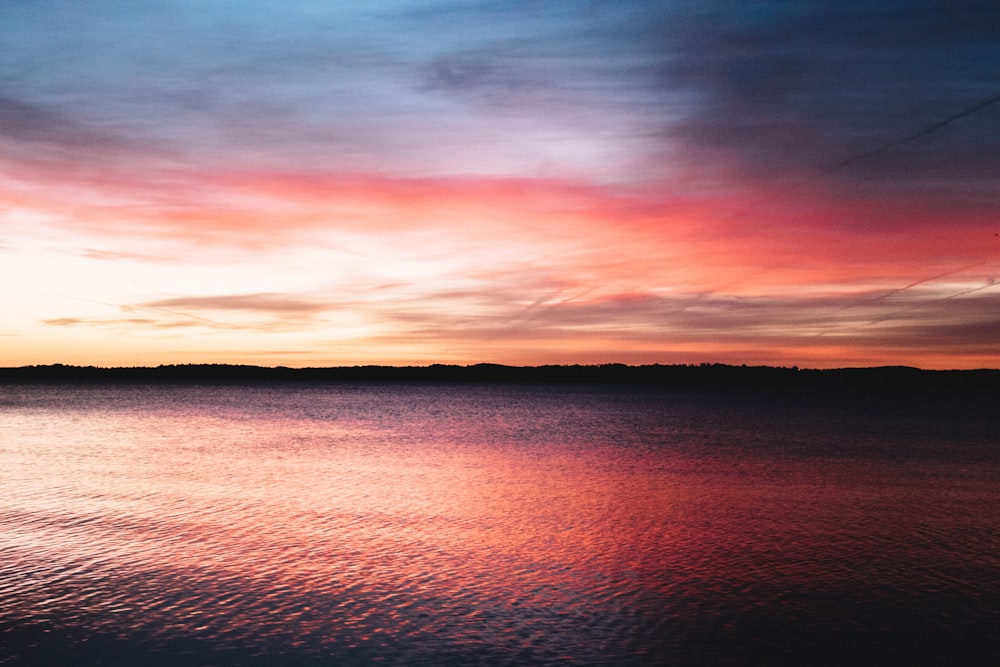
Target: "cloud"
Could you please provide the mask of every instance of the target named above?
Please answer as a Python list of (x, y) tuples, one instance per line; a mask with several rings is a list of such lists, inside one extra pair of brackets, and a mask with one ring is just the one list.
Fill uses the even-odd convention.
[[(484, 3), (428, 3), (416, 9), (408, 5), (348, 6), (304, 3), (294, 8), (265, 1), (234, 11), (224, 4), (192, 8), (176, 1), (150, 5), (94, 7), (85, 12), (71, 4), (43, 14), (8, 5), (0, 8), (0, 23), (10, 26), (6, 60), (0, 58), (0, 71), (16, 99), (43, 109), (52, 121), (66, 121), (65, 135), (83, 127), (159, 149), (170, 162), (219, 167), (233, 162), (262, 167), (376, 171), (400, 176), (461, 173), (518, 175), (560, 172), (598, 175), (623, 159), (628, 119), (655, 100), (626, 73), (637, 58), (627, 33), (615, 35), (614, 27), (595, 30), (616, 13), (555, 2), (532, 9)], [(626, 5), (626, 14), (641, 13), (648, 3)], [(617, 165), (614, 178), (624, 178), (624, 165)]]
[(106, 250), (87, 248), (79, 250), (79, 255), (84, 258), (105, 261), (119, 261), (119, 260), (156, 263), (170, 261), (172, 259), (152, 254), (113, 250)]
[(449, 345), (469, 349), (470, 356), (507, 358), (538, 347), (558, 344), (571, 351), (601, 347), (609, 359), (618, 351), (678, 348), (707, 349), (728, 348), (737, 360), (739, 352), (791, 350), (852, 350), (858, 359), (888, 349), (924, 349), (921, 340), (926, 336), (930, 348), (975, 349), (994, 357), (1000, 350), (994, 328), (1000, 295), (972, 294), (952, 299), (939, 288), (881, 301), (873, 297), (845, 312), (844, 303), (857, 299), (857, 295), (830, 294), (800, 297), (776, 295), (747, 298), (695, 293), (668, 295), (625, 293), (594, 297), (540, 299), (532, 308), (515, 311), (513, 290), (505, 299), (499, 295), (443, 293), (427, 298), (423, 309), (406, 303), (382, 314), (389, 324), (384, 330), (396, 332), (378, 339), (384, 344)]
[(846, 193), (949, 198), (964, 206), (996, 205), (998, 104), (886, 151), (871, 152), (924, 130), (999, 94), (1000, 49), (992, 3), (887, 0), (879, 3), (818, 0), (762, 6), (718, 0), (709, 3), (559, 2), (530, 5), (488, 2), (358, 5), (258, 3), (235, 12), (227, 3), (195, 8), (176, 2), (81, 9), (65, 2), (58, 11), (39, 13), (9, 3), (0, 9), (0, 24), (8, 24), (7, 58), (1, 60), (0, 132), (13, 139), (75, 151), (83, 164), (92, 159), (79, 149), (98, 146), (105, 162), (121, 151), (157, 152), (165, 166), (219, 168), (236, 161), (259, 169), (376, 172), (398, 176), (462, 174), (509, 176), (571, 174), (601, 183), (649, 182), (654, 174), (663, 187), (722, 189), (741, 186), (740, 178), (829, 181)]
[(182, 296), (130, 304), (125, 307), (127, 311), (153, 315), (154, 321), (149, 324), (158, 328), (172, 328), (187, 326), (221, 330), (271, 332), (310, 330), (318, 326), (317, 317), (335, 308), (335, 304), (284, 293), (249, 293), (203, 296)]
[(109, 170), (116, 171), (124, 160), (132, 161), (131, 169), (135, 169), (134, 160), (163, 156), (162, 148), (148, 138), (137, 140), (125, 133), (102, 127), (81, 117), (55, 101), (30, 101), (7, 95), (0, 95), (0, 164), (7, 162), (17, 166), (18, 171), (7, 175), (8, 178), (31, 181), (52, 174), (52, 170), (72, 165), (72, 170), (79, 177), (85, 174), (94, 179), (107, 180)]
[(0, 138), (9, 141), (13, 140), (21, 142), (50, 142), (55, 141), (77, 147), (85, 147), (93, 140), (85, 134), (81, 137), (81, 128), (78, 124), (51, 111), (42, 106), (30, 104), (7, 96), (0, 96)]
[(466, 97), (480, 104), (494, 109), (519, 110), (530, 109), (542, 102), (553, 100), (560, 86), (558, 81), (550, 78), (543, 73), (529, 71), (521, 58), (514, 57), (509, 53), (464, 52), (444, 55), (437, 58), (429, 65), (426, 82), (420, 87), (421, 91)]
[(192, 296), (176, 297), (123, 305), (119, 308), (124, 313), (141, 316), (119, 318), (95, 317), (72, 317), (52, 318), (41, 321), (44, 325), (60, 327), (77, 326), (112, 327), (128, 329), (176, 329), (198, 327), (215, 330), (276, 332), (309, 328), (316, 324), (314, 317), (333, 307), (331, 304), (288, 294), (274, 293), (252, 293), (205, 296)]
[(147, 325), (162, 328), (164, 324), (152, 319), (140, 318), (106, 319), (86, 318), (56, 318), (52, 319), (43, 320), (42, 324), (46, 326), (76, 326), (80, 325), (95, 326), (128, 326), (130, 327)]
[(230, 295), (178, 297), (158, 300), (137, 304), (134, 308), (185, 309), (219, 311), (236, 311), (291, 315), (307, 315), (319, 312), (329, 307), (329, 305), (279, 293), (255, 293)]
[[(995, 7), (990, 3), (884, 2), (880, 3), (813, 1), (763, 7), (735, 3), (715, 3), (716, 12), (691, 13), (666, 33), (666, 46), (676, 57), (662, 67), (662, 85), (690, 98), (689, 114), (677, 122), (666, 124), (666, 135), (717, 165), (732, 159), (743, 174), (765, 181), (775, 176), (784, 181), (815, 177), (856, 195), (875, 193), (951, 199), (972, 206), (985, 199), (997, 203), (995, 186), (1000, 167), (994, 157), (1000, 148), (1000, 105), (987, 106), (944, 126), (939, 123), (998, 95), (1000, 87), (996, 74), (1000, 59)], [(913, 141), (892, 143), (911, 136)]]
[(47, 326), (72, 326), (86, 323), (86, 320), (78, 318), (54, 318), (45, 320), (42, 323)]

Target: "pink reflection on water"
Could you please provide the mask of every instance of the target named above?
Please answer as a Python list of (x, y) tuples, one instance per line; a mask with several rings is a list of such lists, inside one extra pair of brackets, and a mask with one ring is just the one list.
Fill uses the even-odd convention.
[[(870, 585), (905, 591), (915, 575), (914, 554), (928, 563), (942, 560), (941, 544), (961, 539), (962, 553), (949, 552), (950, 566), (998, 570), (996, 538), (981, 525), (999, 525), (1000, 518), (968, 509), (989, 507), (995, 492), (974, 468), (955, 464), (924, 468), (858, 459), (796, 458), (686, 446), (650, 446), (641, 429), (619, 443), (593, 440), (585, 429), (551, 428), (532, 442), (504, 436), (514, 424), (554, 418), (522, 407), (503, 413), (458, 405), (452, 413), (414, 410), (390, 422), (363, 416), (364, 403), (332, 407), (312, 418), (301, 409), (267, 407), (247, 411), (197, 396), (137, 398), (141, 409), (53, 407), (0, 413), (4, 441), (0, 449), (1, 593), (7, 618), (51, 621), (111, 633), (147, 633), (162, 642), (193, 636), (223, 646), (263, 647), (267, 642), (317, 651), (406, 645), (409, 659), (450, 648), (491, 646), (511, 659), (554, 660), (569, 646), (579, 661), (622, 655), (667, 656), (678, 637), (712, 635), (757, 607), (792, 616), (806, 613), (800, 591), (837, 591)], [(668, 443), (672, 432), (653, 423)], [(306, 406), (326, 399), (309, 395)]]
[[(533, 610), (558, 609), (564, 617), (606, 598), (628, 576), (641, 588), (636, 568), (640, 559), (656, 560), (676, 486), (633, 462), (605, 462), (601, 453), (559, 447), (538, 451), (429, 437), (416, 445), (396, 446), (391, 437), (356, 425), (297, 423), (284, 419), (240, 421), (209, 415), (117, 412), (67, 413), (36, 414), (12, 426), (18, 431), (18, 451), (5, 451), (5, 517), (15, 528), (4, 535), (4, 549), (29, 560), (39, 576), (73, 587), (93, 584), (106, 595), (69, 594), (60, 613), (114, 619), (114, 627), (153, 628), (162, 633), (221, 632), (230, 637), (249, 637), (272, 632), (317, 635), (339, 642), (342, 629), (357, 629), (360, 642), (380, 635), (477, 634), (496, 632), (523, 639)], [(24, 610), (42, 615), (60, 606), (52, 597), (17, 595)], [(320, 599), (320, 611), (304, 601)], [(626, 463), (628, 476), (615, 469)]]

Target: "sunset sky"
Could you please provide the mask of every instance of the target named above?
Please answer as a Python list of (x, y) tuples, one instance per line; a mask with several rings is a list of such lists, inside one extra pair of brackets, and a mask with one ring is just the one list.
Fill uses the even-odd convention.
[(219, 362), (293, 366), (456, 363), (742, 363), (824, 367), (904, 364), (932, 368), (1000, 367), (1000, 9), (996, 2), (859, 1), (747, 2), (404, 0), (379, 2), (275, 1), (23, 1), (0, 5), (0, 366), (59, 363), (105, 366)]

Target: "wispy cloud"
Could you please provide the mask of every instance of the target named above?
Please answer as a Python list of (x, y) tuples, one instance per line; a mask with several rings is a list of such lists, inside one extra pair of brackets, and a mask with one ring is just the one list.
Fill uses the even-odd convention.
[(328, 305), (292, 296), (272, 293), (177, 297), (146, 302), (137, 305), (138, 308), (169, 309), (185, 309), (219, 311), (232, 311), (302, 315), (307, 315), (319, 312), (329, 307)]
[(47, 326), (72, 326), (85, 323), (85, 320), (78, 318), (55, 318), (51, 319), (43, 320), (42, 323)]
[(160, 328), (165, 324), (152, 319), (139, 318), (105, 319), (83, 318), (56, 318), (41, 321), (46, 326), (54, 326), (58, 327), (83, 325), (90, 326), (125, 326), (129, 327), (142, 326), (154, 326)]
[[(0, 95), (0, 140), (9, 144), (22, 145), (26, 161), (41, 157), (79, 160), (96, 151), (106, 160), (111, 152), (127, 151), (137, 155), (140, 151), (140, 146), (117, 133), (103, 129), (78, 117), (70, 110), (64, 110), (54, 102), (32, 102), (9, 96)], [(148, 143), (142, 147), (143, 152), (149, 153), (152, 147)]]
[(115, 250), (107, 250), (88, 248), (79, 250), (79, 255), (84, 258), (105, 261), (133, 261), (147, 263), (149, 262), (154, 263), (170, 261), (170, 258), (152, 254)]

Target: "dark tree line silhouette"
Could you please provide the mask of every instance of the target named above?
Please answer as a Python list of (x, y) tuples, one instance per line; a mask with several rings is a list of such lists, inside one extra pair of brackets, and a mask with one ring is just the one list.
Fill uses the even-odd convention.
[(407, 366), (355, 366), (298, 368), (219, 364), (162, 365), (155, 367), (102, 367), (53, 364), (0, 369), (0, 382), (17, 383), (120, 384), (156, 384), (335, 383), (352, 382), (556, 384), (647, 384), (662, 385), (876, 387), (902, 389), (922, 387), (961, 389), (1000, 388), (1000, 369), (934, 371), (902, 366), (816, 370), (788, 367), (711, 364), (640, 365), (634, 366), (622, 364), (513, 366), (495, 364)]

